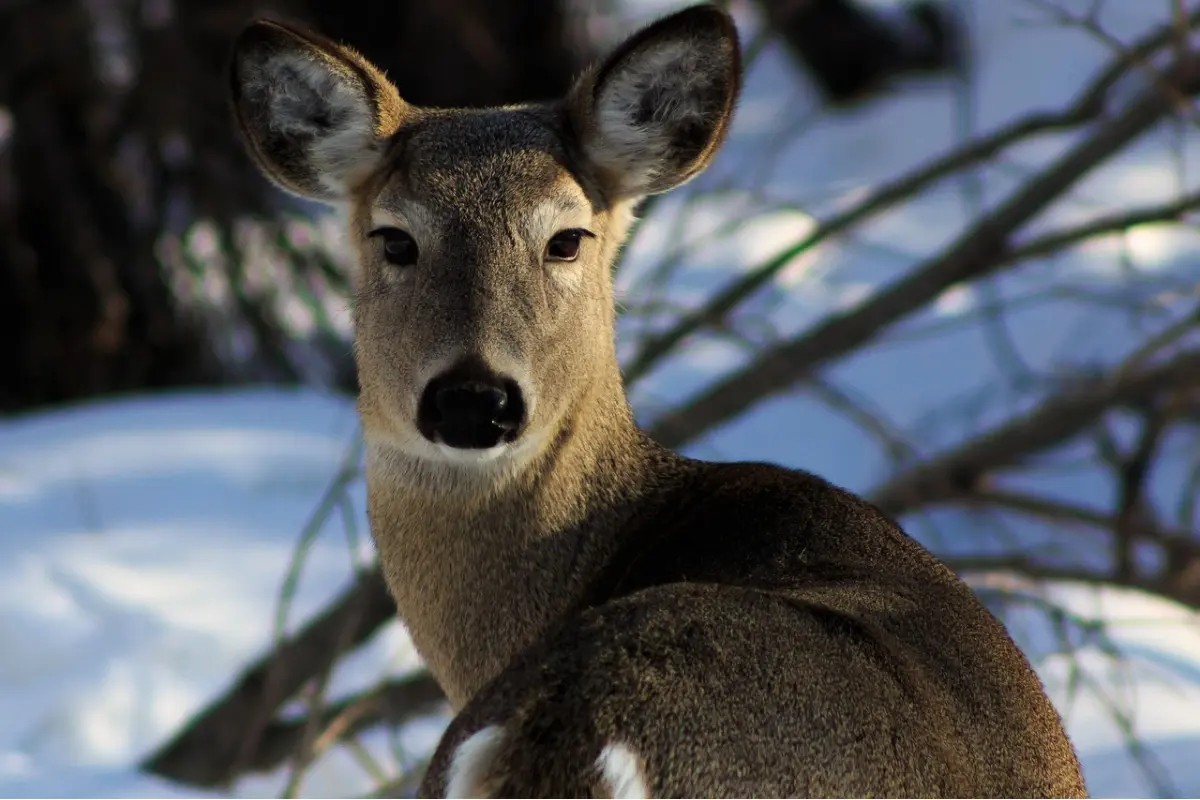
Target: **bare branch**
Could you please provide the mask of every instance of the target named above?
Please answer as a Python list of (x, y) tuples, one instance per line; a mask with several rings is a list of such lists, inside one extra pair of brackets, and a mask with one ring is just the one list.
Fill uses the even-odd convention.
[(1188, 584), (1187, 577), (1200, 562), (1200, 538), (1184, 530), (1164, 527), (1142, 515), (1123, 523), (1118, 516), (1058, 499), (1043, 497), (1030, 493), (999, 489), (983, 488), (971, 495), (952, 498), (949, 502), (975, 509), (989, 508), (1010, 511), (1035, 517), (1060, 526), (1073, 523), (1083, 525), (1124, 538), (1127, 543), (1138, 541), (1152, 543), (1165, 555), (1166, 564), (1153, 580), (1121, 567), (1119, 549), (1116, 555), (1117, 562), (1109, 570), (1095, 569), (1097, 579), (1120, 585), (1153, 590), (1182, 603), (1193, 606), (1200, 605), (1200, 599)]
[[(1155, 30), (1114, 58), (1092, 81), (1065, 110), (1055, 113), (1031, 114), (926, 165), (874, 191), (862, 202), (816, 227), (811, 233), (722, 289), (699, 310), (682, 318), (668, 331), (647, 340), (636, 357), (623, 370), (626, 382), (630, 386), (650, 371), (688, 336), (702, 329), (719, 323), (751, 295), (766, 285), (791, 262), (805, 252), (924, 190), (936, 182), (998, 154), (1011, 146), (1035, 135), (1074, 128), (1098, 119), (1105, 113), (1108, 92), (1131, 68), (1173, 40), (1174, 26), (1166, 25)], [(1200, 22), (1200, 10), (1189, 16), (1190, 25)]]
[(1200, 208), (1200, 192), (1186, 194), (1173, 202), (1101, 216), (1080, 225), (1043, 234), (1009, 250), (997, 261), (997, 266), (1007, 266), (1050, 255), (1086, 240), (1109, 234), (1124, 232), (1136, 226), (1180, 220), (1186, 213)]
[(943, 557), (943, 562), (957, 573), (962, 575), (996, 573), (1012, 573), (1026, 579), (1068, 581), (1101, 586), (1111, 584), (1111, 576), (1095, 570), (1083, 567), (1069, 567), (1045, 564), (1025, 555), (1014, 554), (997, 556), (951, 556)]
[[(1076, 15), (1048, 0), (1025, 0), (1047, 10), (1057, 22), (1074, 25), (1082, 29), (1118, 55), (1126, 58), (1152, 81), (1161, 81), (1155, 69), (1145, 61), (1145, 54), (1135, 54), (1121, 41), (1102, 27), (1093, 13), (1083, 16)], [(1159, 88), (1173, 98), (1181, 113), (1191, 117), (1193, 122), (1197, 120), (1197, 110), (1187, 97), (1177, 91), (1176, 87), (1165, 83), (1160, 83)], [(1176, 58), (1184, 58), (1187, 54), (1186, 49), (1180, 49), (1178, 45), (1178, 24), (1186, 18), (1175, 16), (1167, 27), (1176, 40)]]
[[(824, 363), (865, 345), (910, 313), (925, 306), (952, 285), (986, 276), (995, 271), (1009, 246), (1009, 238), (1093, 168), (1139, 137), (1169, 113), (1173, 104), (1152, 86), (1115, 116), (1105, 122), (1052, 165), (1022, 186), (994, 211), (965, 232), (942, 253), (891, 286), (883, 289), (855, 309), (832, 317), (815, 329), (766, 351), (748, 365), (725, 376), (721, 381), (658, 421), (649, 434), (669, 446), (678, 447), (738, 415), (766, 397), (784, 391), (805, 378)], [(1192, 93), (1200, 89), (1200, 65), (1193, 61), (1170, 69), (1170, 80)]]
[[(1009, 510), (1060, 524), (1074, 523), (1105, 531), (1112, 531), (1117, 523), (1111, 514), (1055, 498), (1044, 497), (1031, 493), (984, 487), (970, 495), (951, 499), (952, 503), (960, 503), (972, 509), (990, 507)], [(1138, 536), (1172, 547), (1183, 545), (1193, 546), (1200, 555), (1200, 541), (1184, 531), (1157, 527), (1140, 527), (1137, 532)]]
[(177, 781), (203, 787), (220, 787), (237, 776), (240, 762), (248, 764), (256, 760), (262, 738), (246, 743), (246, 735), (264, 715), (269, 719), (309, 681), (326, 672), (344, 651), (364, 643), (374, 632), (395, 615), (395, 606), (381, 574), (377, 570), (364, 574), (323, 613), (250, 667), (224, 695), (215, 701), (141, 765), (143, 770)]
[[(445, 703), (444, 695), (432, 677), (426, 671), (392, 680), (364, 693), (328, 705), (317, 718), (316, 727), (322, 732), (312, 747), (317, 756), (334, 744), (380, 724), (397, 726), (423, 715), (438, 711)], [(310, 717), (295, 720), (273, 721), (265, 729), (252, 760), (245, 765), (245, 771), (265, 771), (273, 769), (294, 757), (303, 744), (306, 726), (312, 723)]]
[(811, 384), (813, 395), (825, 402), (827, 406), (845, 415), (879, 442), (894, 463), (898, 464), (918, 459), (920, 455), (916, 447), (877, 412), (867, 408), (850, 394), (833, 383), (816, 377)]
[[(1192, 330), (1200, 325), (1200, 303), (1190, 311), (1190, 312), (1158, 332), (1140, 345), (1134, 353), (1126, 358), (1121, 368), (1125, 370), (1132, 370), (1137, 369), (1179, 340)], [(1199, 285), (1196, 290), (1200, 291)]]
[(1033, 411), (990, 430), (948, 452), (930, 459), (919, 466), (890, 480), (869, 494), (870, 500), (890, 514), (898, 515), (932, 503), (944, 502), (976, 492), (987, 474), (1014, 465), (1072, 438), (1093, 424), (1102, 413), (1115, 407), (1144, 403), (1157, 393), (1186, 386), (1200, 386), (1200, 350), (1184, 351), (1167, 362), (1136, 372), (1126, 372), (1118, 377), (1092, 381), (1047, 400)]
[(1158, 411), (1150, 411), (1144, 423), (1139, 440), (1132, 453), (1123, 459), (1118, 477), (1118, 497), (1113, 529), (1116, 539), (1116, 554), (1115, 577), (1118, 581), (1125, 582), (1132, 579), (1135, 570), (1134, 555), (1134, 546), (1138, 531), (1140, 518), (1149, 512), (1144, 500), (1146, 481), (1150, 474), (1154, 459), (1169, 422), (1167, 415)]

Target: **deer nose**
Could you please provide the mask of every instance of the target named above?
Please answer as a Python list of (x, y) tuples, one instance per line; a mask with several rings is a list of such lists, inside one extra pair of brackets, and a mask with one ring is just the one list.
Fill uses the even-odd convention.
[(423, 436), (431, 441), (460, 449), (488, 449), (516, 439), (525, 414), (520, 388), (514, 380), (496, 374), (478, 364), (466, 363), (453, 368), (431, 380), (424, 389), (418, 408), (418, 427)]

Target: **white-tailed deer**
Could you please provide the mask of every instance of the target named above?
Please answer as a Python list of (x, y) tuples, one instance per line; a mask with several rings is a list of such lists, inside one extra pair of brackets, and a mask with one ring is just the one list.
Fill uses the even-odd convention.
[(560, 101), (484, 110), (439, 110), (409, 106), (376, 68), (347, 48), (282, 23), (255, 21), (236, 40), (231, 89), (237, 121), (263, 172), (290, 192), (343, 207), (359, 257), (354, 302), (361, 417), (368, 446), (369, 516), (387, 581), (416, 646), (457, 711), (424, 780), (423, 797), (1085, 796), (1076, 755), (1040, 682), (1005, 630), (957, 577), (873, 506), (811, 474), (758, 463), (710, 463), (684, 458), (657, 445), (637, 428), (626, 398), (615, 353), (612, 265), (640, 198), (679, 186), (706, 167), (726, 135), (740, 87), (739, 44), (729, 16), (704, 4), (666, 17), (629, 39)]

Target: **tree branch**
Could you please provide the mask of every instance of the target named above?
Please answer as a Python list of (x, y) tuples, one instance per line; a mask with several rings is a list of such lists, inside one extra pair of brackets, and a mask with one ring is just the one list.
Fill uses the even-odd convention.
[[(1131, 68), (1141, 63), (1155, 51), (1172, 41), (1176, 30), (1167, 24), (1153, 31), (1110, 62), (1079, 94), (1069, 107), (1060, 112), (1031, 114), (926, 165), (872, 192), (863, 202), (817, 226), (811, 233), (744, 275), (734, 280), (695, 312), (682, 318), (667, 332), (648, 338), (633, 360), (623, 371), (627, 385), (632, 385), (650, 371), (688, 336), (702, 329), (719, 324), (740, 304), (765, 285), (798, 256), (959, 171), (994, 156), (1015, 144), (1035, 135), (1073, 128), (1098, 119), (1105, 113), (1107, 94)], [(1200, 22), (1199, 9), (1188, 18), (1192, 25)]]
[(951, 556), (943, 557), (943, 562), (958, 574), (1002, 572), (1011, 573), (1032, 580), (1051, 580), (1077, 582), (1100, 586), (1112, 584), (1109, 576), (1084, 567), (1069, 567), (1044, 564), (1026, 555), (1012, 554), (993, 556)]
[(1200, 561), (1200, 538), (1184, 530), (1164, 527), (1152, 520), (1142, 517), (1132, 522), (1122, 522), (1119, 516), (1052, 498), (1021, 492), (984, 488), (968, 496), (954, 498), (949, 501), (975, 510), (985, 506), (1039, 518), (1055, 524), (1073, 523), (1085, 525), (1114, 535), (1130, 544), (1135, 540), (1150, 543), (1159, 548), (1165, 557), (1165, 564), (1153, 581), (1140, 573), (1122, 568), (1120, 550), (1114, 553), (1113, 569), (1104, 575), (1102, 579), (1114, 584), (1145, 589), (1150, 588), (1176, 601), (1193, 607), (1200, 604), (1194, 588), (1186, 579)]
[(1119, 371), (1117, 376), (1097, 380), (1048, 399), (1033, 411), (989, 430), (955, 448), (889, 480), (869, 494), (871, 501), (890, 514), (896, 516), (933, 503), (946, 502), (974, 493), (988, 473), (1016, 464), (1072, 438), (1093, 424), (1102, 413), (1114, 407), (1144, 403), (1157, 393), (1182, 387), (1200, 385), (1200, 349), (1182, 352), (1164, 363), (1135, 372)]
[(1136, 569), (1134, 557), (1134, 546), (1140, 526), (1139, 519), (1150, 512), (1145, 500), (1146, 482), (1153, 467), (1154, 459), (1168, 426), (1169, 420), (1166, 414), (1154, 409), (1147, 415), (1137, 444), (1132, 453), (1122, 459), (1118, 476), (1118, 497), (1114, 525), (1116, 565), (1115, 576), (1119, 581), (1127, 581), (1133, 578)]
[(327, 610), (250, 667), (226, 693), (198, 715), (172, 739), (143, 762), (141, 769), (173, 780), (201, 787), (220, 787), (236, 777), (247, 765), (263, 759), (259, 752), (263, 745), (262, 733), (271, 726), (263, 722), (273, 718), (279, 708), (307, 682), (327, 671), (345, 650), (359, 646), (395, 615), (395, 606), (381, 574), (376, 570), (361, 575)]
[[(985, 487), (967, 496), (951, 498), (948, 502), (961, 504), (972, 509), (989, 507), (1012, 511), (1059, 524), (1074, 523), (1110, 532), (1115, 529), (1118, 520), (1112, 515), (1100, 510), (1070, 503), (1060, 499), (1040, 496), (1032, 493)], [(1169, 548), (1184, 546), (1193, 547), (1200, 555), (1200, 541), (1182, 530), (1148, 526), (1138, 526), (1135, 534)]]
[[(320, 746), (314, 749), (320, 754), (334, 742), (349, 738), (376, 725), (383, 724), (397, 726), (415, 718), (436, 711), (445, 701), (444, 694), (430, 675), (423, 671), (415, 674), (387, 682), (369, 691), (328, 705), (320, 715), (316, 727), (322, 732), (317, 739)], [(269, 771), (293, 758), (303, 742), (306, 726), (310, 724), (309, 717), (290, 720), (275, 720), (266, 726), (251, 759), (244, 764), (243, 771)]]
[(996, 266), (1008, 266), (1053, 254), (1080, 242), (1107, 234), (1124, 232), (1136, 226), (1180, 220), (1186, 213), (1200, 208), (1200, 191), (1187, 194), (1172, 202), (1114, 213), (1098, 217), (1080, 225), (1040, 235), (1010, 249), (997, 260)]
[[(765, 398), (788, 389), (825, 363), (865, 345), (909, 314), (925, 306), (951, 285), (983, 277), (998, 269), (1012, 236), (1088, 172), (1151, 128), (1167, 114), (1174, 104), (1158, 90), (1151, 87), (1054, 163), (1017, 190), (991, 214), (980, 220), (935, 258), (850, 311), (833, 316), (813, 330), (774, 347), (659, 420), (650, 430), (650, 435), (670, 447), (682, 446), (714, 427), (732, 419)], [(1168, 80), (1192, 93), (1200, 89), (1200, 67), (1195, 60), (1172, 67)]]

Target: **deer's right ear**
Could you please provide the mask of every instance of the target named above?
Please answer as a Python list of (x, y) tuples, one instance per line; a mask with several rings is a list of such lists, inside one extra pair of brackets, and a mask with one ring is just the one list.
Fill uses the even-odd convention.
[(736, 29), (730, 17), (715, 5), (705, 4), (684, 9), (651, 25), (631, 37), (599, 67), (588, 72), (578, 82), (567, 99), (567, 110), (583, 153), (615, 196), (629, 198), (666, 191), (689, 180), (706, 167), (723, 141), (732, 118), (741, 83), (740, 49)]
[(335, 203), (344, 198), (350, 185), (378, 164), (388, 138), (399, 128), (407, 109), (393, 85), (373, 65), (356, 52), (315, 35), (271, 21), (255, 21), (241, 32), (234, 45), (230, 82), (234, 115), (247, 145), (264, 173), (285, 190), (312, 199)]

